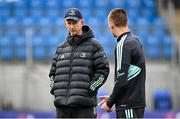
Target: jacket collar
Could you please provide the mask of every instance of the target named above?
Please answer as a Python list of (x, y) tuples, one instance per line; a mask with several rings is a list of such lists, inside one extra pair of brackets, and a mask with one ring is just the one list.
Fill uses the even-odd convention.
[(68, 34), (67, 41), (69, 43), (71, 44), (69, 45), (78, 45), (82, 42), (86, 40), (94, 37), (94, 35), (90, 27), (89, 27), (85, 25), (82, 27), (83, 32), (82, 36), (77, 36), (79, 35), (75, 36), (70, 36), (70, 34)]
[(82, 41), (82, 36), (70, 36), (67, 38), (67, 42), (71, 44), (69, 45), (77, 44), (75, 45), (79, 45)]
[(119, 42), (123, 36), (127, 34), (127, 35), (131, 33), (130, 31), (126, 32), (125, 32), (120, 35), (117, 39), (117, 42)]

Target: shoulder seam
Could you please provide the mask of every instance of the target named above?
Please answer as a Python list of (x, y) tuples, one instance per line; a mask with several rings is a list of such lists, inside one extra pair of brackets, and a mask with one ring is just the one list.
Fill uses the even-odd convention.
[[(101, 47), (100, 43), (96, 41), (96, 39), (95, 38), (91, 38), (92, 42), (93, 40), (92, 44), (98, 49), (102, 48)], [(98, 48), (98, 46), (99, 46), (99, 47)]]

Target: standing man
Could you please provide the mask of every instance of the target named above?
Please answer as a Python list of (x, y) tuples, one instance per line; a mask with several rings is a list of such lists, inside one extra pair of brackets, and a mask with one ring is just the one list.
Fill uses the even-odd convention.
[(128, 19), (125, 10), (119, 8), (115, 9), (114, 9), (109, 13), (108, 18), (108, 25), (110, 30), (117, 39), (117, 45), (115, 51), (115, 84), (112, 93), (110, 97), (106, 96), (102, 96), (99, 98), (104, 99), (99, 104), (103, 109), (109, 112), (111, 112), (111, 108), (115, 103), (116, 111), (116, 117), (119, 118), (143, 118), (144, 116), (144, 110), (146, 105), (145, 100), (145, 77), (146, 73), (145, 64), (145, 59), (142, 46), (138, 37), (134, 36), (131, 32), (128, 31)]
[(106, 55), (103, 49), (99, 43), (95, 39), (91, 29), (88, 26), (84, 25), (84, 21), (81, 12), (76, 8), (70, 8), (65, 15), (65, 21), (64, 19), (65, 26), (69, 32), (68, 36), (64, 42), (58, 46), (56, 52), (55, 56), (52, 61), (52, 65), (50, 71), (49, 76), (53, 82), (51, 92), (55, 97), (54, 104), (56, 108), (57, 112), (57, 118), (96, 118), (96, 113), (97, 97), (96, 97), (98, 89), (104, 84), (108, 76), (109, 72), (109, 66)]

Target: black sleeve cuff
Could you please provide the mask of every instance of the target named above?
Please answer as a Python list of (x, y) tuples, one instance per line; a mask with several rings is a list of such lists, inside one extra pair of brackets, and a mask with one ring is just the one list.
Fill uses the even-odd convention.
[(109, 108), (112, 108), (113, 104), (113, 102), (109, 100), (108, 99), (107, 103), (106, 103)]
[(54, 91), (53, 86), (50, 91), (51, 94), (54, 95)]

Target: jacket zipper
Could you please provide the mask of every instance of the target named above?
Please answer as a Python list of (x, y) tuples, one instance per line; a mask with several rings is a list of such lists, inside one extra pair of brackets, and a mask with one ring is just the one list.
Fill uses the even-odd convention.
[(70, 71), (69, 78), (68, 87), (66, 95), (66, 106), (68, 104), (69, 96), (70, 85), (72, 73), (71, 74), (72, 66), (72, 62), (73, 58), (72, 58), (74, 54), (73, 53), (75, 48), (76, 47), (72, 45), (71, 55), (70, 60)]

